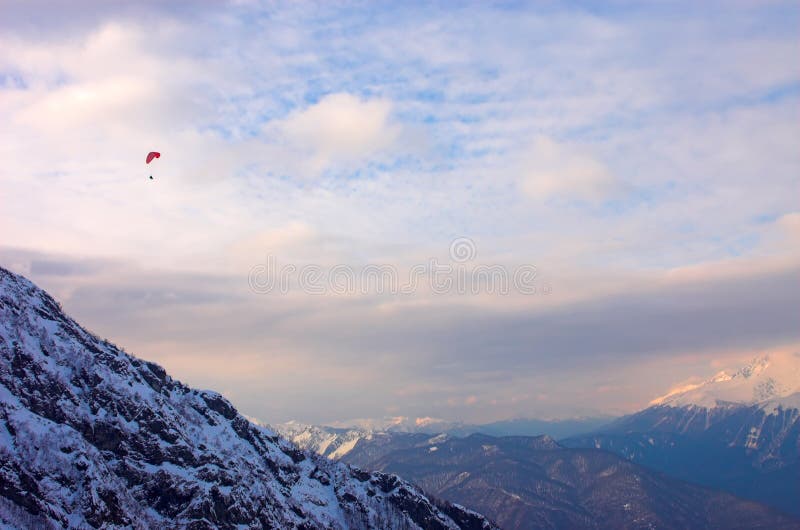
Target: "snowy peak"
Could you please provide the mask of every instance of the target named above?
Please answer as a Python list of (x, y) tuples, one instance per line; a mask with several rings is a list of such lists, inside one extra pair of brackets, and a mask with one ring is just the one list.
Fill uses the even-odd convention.
[(335, 460), (339, 459), (351, 451), (361, 439), (369, 440), (373, 438), (374, 432), (370, 430), (353, 428), (349, 429), (309, 425), (293, 421), (275, 425), (270, 427), (287, 439), (304, 449)]
[[(774, 405), (800, 391), (800, 353), (784, 352), (759, 356), (740, 368), (730, 371), (723, 371), (702, 383), (685, 385), (674, 389), (665, 395), (653, 400), (649, 405), (664, 405), (680, 407), (687, 406), (695, 406), (709, 408), (734, 404), (741, 405), (755, 405), (770, 402)], [(787, 405), (793, 403), (794, 399), (788, 399)]]
[(451, 436), (445, 433), (432, 434), (423, 432), (411, 432), (388, 430), (373, 430), (354, 428), (349, 429), (326, 426), (307, 425), (294, 421), (282, 423), (270, 427), (282, 436), (298, 445), (301, 449), (319, 454), (333, 460), (340, 460), (347, 461), (347, 457), (356, 449), (366, 444), (372, 447), (377, 447), (393, 443), (398, 439), (406, 440), (412, 446), (431, 446), (432, 451), (436, 450), (436, 444), (449, 440)]
[(377, 419), (358, 419), (341, 422), (330, 425), (312, 425), (294, 421), (271, 425), (269, 427), (301, 448), (334, 460), (340, 460), (355, 449), (362, 440), (368, 442), (376, 438), (384, 438), (394, 434), (427, 434), (434, 436), (447, 429), (461, 427), (463, 424), (428, 417), (414, 418), (403, 416), (396, 416)]

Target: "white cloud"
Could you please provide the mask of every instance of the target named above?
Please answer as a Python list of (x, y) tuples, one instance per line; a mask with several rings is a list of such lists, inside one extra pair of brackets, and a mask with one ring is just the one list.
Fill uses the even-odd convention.
[(778, 221), (779, 225), (793, 238), (800, 239), (800, 212), (792, 212), (782, 216)]
[(332, 164), (358, 162), (390, 147), (396, 142), (400, 134), (400, 127), (391, 121), (392, 103), (386, 99), (361, 99), (348, 93), (339, 93), (326, 96), (316, 103), (306, 108), (295, 110), (277, 125), (280, 132), (293, 150), (310, 155), (309, 166), (314, 173), (320, 173)]
[(590, 155), (586, 149), (578, 146), (555, 142), (549, 138), (540, 136), (534, 140), (529, 150), (523, 154), (521, 164), (522, 180), (521, 184), (523, 191), (531, 197), (537, 199), (559, 198), (565, 199), (602, 200), (620, 188), (620, 184), (605, 165)]

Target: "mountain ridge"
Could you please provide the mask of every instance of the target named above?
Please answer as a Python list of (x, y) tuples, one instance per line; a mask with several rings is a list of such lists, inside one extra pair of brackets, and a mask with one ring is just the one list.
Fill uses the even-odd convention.
[(303, 451), (267, 429), (251, 423), (217, 392), (194, 390), (171, 378), (161, 366), (133, 357), (107, 341), (100, 340), (63, 313), (57, 301), (28, 280), (0, 267), (0, 522), (13, 527), (128, 528), (381, 528), (490, 529), (495, 527), (477, 513), (452, 504), (431, 502), (418, 488), (392, 475), (362, 472)]
[(616, 418), (610, 417), (592, 417), (557, 420), (545, 420), (520, 418), (493, 422), (486, 424), (470, 424), (442, 420), (428, 421), (432, 418), (415, 418), (399, 417), (372, 420), (366, 419), (322, 425), (309, 424), (295, 421), (265, 425), (286, 438), (307, 449), (334, 459), (340, 459), (353, 449), (360, 438), (368, 441), (374, 438), (397, 433), (428, 435), (432, 436), (445, 435), (455, 437), (463, 437), (478, 433), (494, 436), (536, 436), (547, 435), (557, 439), (588, 432), (606, 424)]
[(666, 394), (651, 401), (649, 405), (669, 405), (678, 407), (692, 405), (700, 407), (711, 408), (729, 403), (751, 405), (770, 401), (777, 402), (800, 392), (800, 352), (777, 352), (757, 356), (746, 364), (733, 371), (722, 371), (700, 383), (690, 384), (677, 387)]

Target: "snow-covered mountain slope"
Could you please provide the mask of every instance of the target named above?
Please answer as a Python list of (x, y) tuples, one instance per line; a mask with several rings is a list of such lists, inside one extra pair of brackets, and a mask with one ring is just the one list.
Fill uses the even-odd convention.
[(732, 448), (741, 448), (756, 467), (775, 468), (797, 463), (800, 459), (800, 353), (788, 353), (762, 355), (729, 375), (725, 372), (691, 388), (680, 389), (654, 401), (652, 406), (638, 413), (622, 418), (611, 424), (610, 431), (645, 432), (662, 432), (688, 435), (693, 437), (712, 438)]
[(759, 356), (736, 371), (722, 372), (700, 384), (684, 386), (654, 400), (649, 408), (617, 420), (603, 430), (610, 432), (660, 432), (694, 436), (712, 437), (731, 447), (740, 447), (752, 456), (755, 465), (776, 466), (776, 462), (797, 462), (800, 457), (800, 439), (800, 353), (782, 353)]
[(800, 392), (800, 355), (787, 353), (759, 357), (738, 370), (723, 372), (700, 384), (684, 386), (656, 400), (646, 409), (618, 419), (594, 433), (572, 437), (561, 442), (570, 447), (594, 447), (614, 452), (626, 458), (676, 477), (727, 491), (777, 507), (800, 516)]
[[(730, 373), (724, 371), (701, 383), (682, 386), (652, 401), (650, 405), (666, 405), (678, 407), (692, 405), (708, 408), (734, 403), (750, 405), (770, 401), (775, 405), (782, 399), (800, 392), (800, 353), (784, 352), (759, 356), (746, 365)], [(788, 400), (787, 405), (796, 401)]]
[(492, 527), (482, 516), (453, 505), (433, 503), (417, 488), (391, 475), (362, 472), (303, 451), (273, 433), (246, 420), (218, 393), (194, 390), (169, 377), (160, 366), (140, 360), (89, 333), (64, 314), (51, 297), (23, 278), (0, 268), (0, 528), (245, 528), (312, 529), (375, 528), (488, 529)]

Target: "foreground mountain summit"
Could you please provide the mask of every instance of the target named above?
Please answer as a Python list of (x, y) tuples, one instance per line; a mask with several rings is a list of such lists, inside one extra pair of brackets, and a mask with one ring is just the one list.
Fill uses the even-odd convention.
[(489, 529), (494, 527), (482, 517), (458, 506), (430, 501), (419, 489), (391, 475), (362, 472), (301, 451), (272, 432), (247, 421), (219, 394), (191, 389), (169, 377), (160, 366), (139, 360), (87, 332), (62, 312), (55, 300), (27, 280), (0, 267), (0, 528), (297, 528), (372, 528)]

